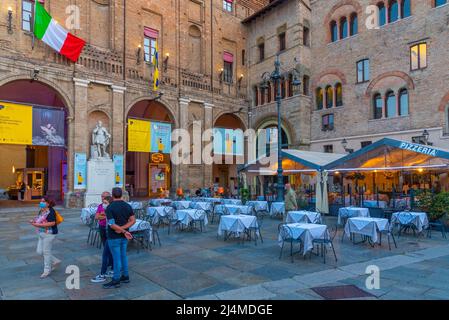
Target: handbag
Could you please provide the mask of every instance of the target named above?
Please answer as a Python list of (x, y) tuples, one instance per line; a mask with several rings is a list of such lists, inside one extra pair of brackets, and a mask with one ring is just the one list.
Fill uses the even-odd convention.
[(57, 225), (61, 224), (64, 220), (64, 219), (61, 214), (57, 211), (55, 209), (55, 219), (56, 225)]

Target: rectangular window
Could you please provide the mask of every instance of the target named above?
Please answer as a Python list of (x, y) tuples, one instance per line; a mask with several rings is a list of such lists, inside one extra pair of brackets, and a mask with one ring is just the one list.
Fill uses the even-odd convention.
[(304, 27), (303, 30), (303, 45), (306, 46), (310, 46), (310, 29), (308, 27)]
[(224, 61), (223, 79), (224, 82), (228, 83), (232, 83), (233, 81), (233, 63), (231, 62)]
[(158, 37), (158, 31), (154, 29), (146, 27), (144, 29), (144, 61), (148, 63), (153, 63), (153, 59), (155, 55), (156, 48), (156, 44)]
[(323, 148), (324, 153), (333, 153), (333, 145), (324, 145)]
[(366, 82), (370, 80), (370, 70), (369, 59), (363, 59), (365, 60), (358, 61), (357, 64), (357, 83), (361, 83)]
[(427, 45), (426, 43), (422, 43), (412, 46), (410, 49), (410, 56), (411, 70), (416, 70), (423, 69), (427, 67)]
[(243, 67), (245, 65), (246, 53), (246, 51), (244, 50), (242, 50), (242, 63), (241, 63)]
[(223, 0), (223, 10), (227, 11), (228, 12), (232, 12), (233, 10), (232, 6), (233, 4), (233, 0)]
[(372, 141), (362, 141), (361, 144), (361, 148), (363, 148), (367, 146), (372, 144)]
[(278, 34), (279, 44), (279, 51), (284, 51), (286, 48), (286, 34), (285, 32)]
[(447, 0), (435, 0), (435, 7), (443, 6), (444, 5), (448, 3)]
[(334, 115), (332, 114), (322, 115), (322, 131), (330, 131), (334, 129)]
[(262, 43), (258, 45), (259, 55), (259, 61), (263, 61), (265, 57), (265, 48), (264, 43)]
[(25, 31), (31, 32), (32, 30), (32, 20), (34, 8), (34, 1), (30, 1), (24, 0), (22, 2), (22, 29)]

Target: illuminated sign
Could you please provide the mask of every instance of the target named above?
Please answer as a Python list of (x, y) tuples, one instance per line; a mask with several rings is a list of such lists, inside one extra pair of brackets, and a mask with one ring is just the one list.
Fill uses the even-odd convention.
[(164, 157), (163, 154), (159, 153), (153, 153), (151, 156), (151, 161), (154, 163), (159, 163), (164, 161)]
[(407, 150), (432, 156), (436, 157), (437, 154), (437, 150), (433, 148), (427, 147), (429, 146), (424, 146), (417, 144), (403, 142), (403, 143), (400, 144), (399, 148), (405, 150)]

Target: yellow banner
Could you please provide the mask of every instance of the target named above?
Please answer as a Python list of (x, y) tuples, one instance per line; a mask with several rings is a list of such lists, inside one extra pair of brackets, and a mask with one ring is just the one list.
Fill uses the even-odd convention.
[(3, 102), (0, 101), (0, 143), (11, 144), (25, 144), (32, 145), (32, 125), (33, 111), (32, 106)]
[(128, 119), (128, 151), (141, 152), (150, 152), (151, 138), (151, 121), (145, 121), (133, 119)]

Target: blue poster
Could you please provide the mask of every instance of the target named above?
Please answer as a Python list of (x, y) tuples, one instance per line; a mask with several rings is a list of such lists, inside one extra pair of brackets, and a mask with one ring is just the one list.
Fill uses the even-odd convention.
[(45, 108), (33, 107), (33, 127), (32, 131), (33, 139), (33, 145), (48, 146), (65, 147), (65, 114), (63, 110), (57, 109), (51, 109)]
[(74, 164), (74, 189), (86, 189), (87, 166), (87, 157), (85, 153), (75, 153)]
[(115, 170), (115, 177), (114, 179), (115, 183), (115, 187), (119, 187), (121, 188), (123, 187), (123, 183), (124, 159), (123, 155), (120, 155), (116, 154), (112, 156), (114, 157), (113, 158)]
[(239, 129), (235, 129), (237, 130), (234, 130), (234, 155), (239, 156), (243, 156), (244, 154), (244, 135), (243, 130)]
[(169, 123), (151, 122), (151, 152), (169, 154), (171, 151), (171, 124)]
[(214, 140), (214, 154), (223, 155), (232, 155), (243, 156), (244, 150), (244, 132), (240, 129), (233, 129), (217, 128), (213, 128)]
[(225, 129), (223, 128), (213, 128), (213, 150), (214, 154), (220, 155), (223, 154), (224, 150), (223, 151), (224, 147)]

